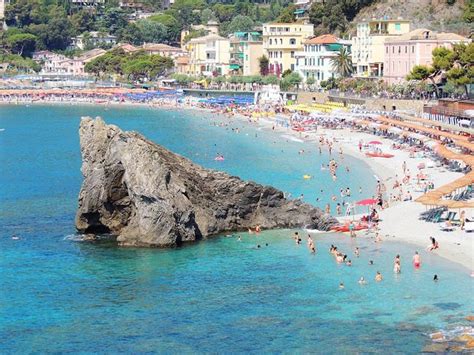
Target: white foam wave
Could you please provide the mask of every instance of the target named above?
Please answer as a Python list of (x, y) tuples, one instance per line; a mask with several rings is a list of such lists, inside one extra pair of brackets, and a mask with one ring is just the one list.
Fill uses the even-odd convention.
[(281, 135), (281, 137), (286, 139), (289, 140), (300, 143), (304, 143), (304, 141), (298, 138), (288, 135)]

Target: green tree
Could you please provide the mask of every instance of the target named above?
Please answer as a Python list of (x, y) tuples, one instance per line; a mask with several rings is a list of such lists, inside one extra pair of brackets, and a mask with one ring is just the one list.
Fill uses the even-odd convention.
[(269, 61), (268, 57), (267, 57), (264, 55), (258, 58), (259, 64), (259, 69), (260, 75), (264, 76), (268, 75)]
[(463, 14), (463, 20), (467, 23), (473, 23), (474, 21), (474, 1), (467, 1), (467, 3), (464, 9)]
[(167, 41), (169, 42), (176, 41), (179, 37), (181, 29), (179, 21), (176, 18), (169, 14), (162, 13), (157, 15), (151, 16), (148, 20), (159, 23), (165, 26), (166, 27), (167, 35)]
[(180, 23), (180, 28), (188, 29), (191, 25), (196, 24), (200, 22), (200, 17), (199, 12), (205, 8), (205, 4), (204, 0), (176, 0), (169, 11), (168, 9), (167, 13), (175, 17)]
[(102, 31), (111, 33), (112, 34), (117, 34), (125, 28), (127, 27), (128, 23), (127, 14), (121, 9), (117, 7), (107, 9), (101, 19), (100, 28)]
[(96, 28), (96, 20), (95, 15), (93, 11), (89, 9), (82, 9), (75, 13), (71, 17), (71, 22), (73, 29), (74, 34), (77, 35), (81, 34), (85, 32), (94, 31)]
[(119, 32), (118, 37), (120, 41), (126, 43), (130, 43), (134, 45), (139, 45), (143, 44), (144, 41), (141, 29), (134, 23), (129, 23), (123, 30)]
[(273, 75), (267, 75), (263, 77), (263, 83), (267, 85), (274, 85), (278, 84), (279, 80), (277, 76)]
[(455, 58), (455, 55), (453, 51), (444, 47), (438, 47), (434, 49), (432, 53), (433, 57), (433, 68), (436, 70), (448, 70), (452, 65)]
[(46, 39), (45, 43), (48, 49), (54, 49), (63, 50), (67, 48), (71, 41), (72, 33), (72, 27), (70, 21), (65, 17), (58, 18), (54, 18), (49, 21), (47, 25), (47, 32)]
[(188, 35), (187, 35), (183, 38), (183, 42), (186, 43), (190, 41), (190, 40), (194, 38), (198, 38), (206, 35), (206, 31), (201, 29), (197, 30), (191, 30)]
[(174, 73), (171, 77), (176, 80), (176, 83), (180, 85), (185, 85), (196, 80), (196, 78), (186, 75), (187, 74)]
[(347, 47), (342, 46), (336, 55), (331, 60), (331, 64), (336, 73), (340, 76), (344, 78), (350, 76), (353, 70), (352, 63), (351, 55)]
[(166, 27), (162, 24), (157, 22), (146, 20), (137, 21), (137, 26), (141, 32), (141, 37), (144, 42), (153, 43), (160, 43), (167, 40), (167, 31)]
[(428, 79), (431, 74), (433, 73), (433, 69), (427, 66), (423, 65), (417, 65), (412, 68), (411, 72), (407, 75), (407, 80), (424, 80)]
[(297, 73), (295, 72), (291, 72), (293, 73), (288, 73), (280, 82), (280, 88), (283, 90), (288, 90), (293, 89), (299, 85), (302, 81), (302, 80), (301, 76)]
[(315, 80), (314, 77), (311, 76), (306, 79), (306, 84), (310, 86), (315, 84)]
[(205, 8), (201, 13), (201, 24), (205, 25), (210, 21), (217, 21), (217, 17), (213, 11), (209, 8)]
[(34, 35), (26, 33), (20, 34), (14, 34), (8, 37), (7, 38), (7, 43), (12, 53), (30, 57), (35, 50), (38, 38)]
[(234, 16), (235, 15), (234, 11), (235, 9), (233, 5), (232, 5), (217, 4), (213, 6), (213, 10), (217, 17), (220, 23), (230, 22)]
[(227, 30), (228, 33), (251, 31), (252, 30), (254, 26), (254, 22), (253, 21), (250, 17), (241, 15), (237, 15), (237, 16), (233, 18), (228, 27)]
[(13, 54), (9, 54), (5, 55), (0, 55), (0, 63), (8, 63), (11, 68), (10, 71), (26, 73), (34, 72), (38, 72), (41, 70), (41, 66), (30, 58), (24, 58), (19, 55)]
[(12, 26), (23, 27), (27, 26), (31, 24), (38, 23), (34, 16), (40, 6), (40, 1), (22, 0), (18, 0), (5, 7), (5, 20), (8, 26)]
[(296, 9), (295, 5), (291, 4), (285, 8), (281, 13), (277, 19), (278, 22), (287, 23), (292, 23), (296, 21), (295, 11)]
[(310, 23), (311, 23), (316, 27), (320, 26), (323, 22), (324, 17), (326, 16), (325, 7), (323, 3), (317, 2), (313, 2), (310, 8), (309, 13), (309, 17)]

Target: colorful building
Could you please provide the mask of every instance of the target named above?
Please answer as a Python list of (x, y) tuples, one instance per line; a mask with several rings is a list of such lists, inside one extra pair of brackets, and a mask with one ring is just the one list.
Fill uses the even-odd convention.
[(352, 59), (355, 69), (354, 76), (363, 77), (382, 77), (384, 69), (384, 45), (386, 40), (398, 36), (408, 33), (410, 29), (410, 21), (402, 20), (379, 19), (379, 20), (374, 19), (370, 21), (364, 21), (357, 24), (357, 35), (352, 38)]
[(256, 75), (260, 74), (259, 58), (263, 56), (263, 50), (262, 33), (254, 31), (256, 32), (236, 32), (230, 36), (230, 74), (235, 75), (242, 75), (246, 76), (251, 75)]
[(77, 57), (71, 58), (66, 57), (66, 56), (48, 51), (38, 51), (33, 54), (33, 60), (37, 61), (41, 66), (40, 74), (47, 75), (81, 76), (86, 76), (87, 74), (84, 69), (86, 64), (96, 58), (106, 53), (106, 51), (102, 49), (94, 49), (89, 51), (88, 51)]
[(211, 34), (209, 35), (192, 39), (187, 43), (185, 47), (189, 54), (189, 67), (188, 72), (192, 75), (202, 75), (206, 76), (221, 75), (227, 75), (229, 71), (230, 57), (230, 40), (215, 34)]
[(404, 81), (414, 66), (419, 65), (432, 65), (432, 52), (435, 48), (441, 47), (451, 48), (453, 44), (465, 42), (467, 44), (470, 40), (464, 37), (454, 33), (439, 33), (426, 29), (418, 29), (394, 38), (390, 38), (385, 41), (384, 50), (385, 55), (384, 60), (384, 73), (383, 77), (386, 82), (390, 84), (398, 83)]
[(269, 73), (279, 75), (286, 70), (290, 70), (294, 71), (296, 67), (296, 63), (295, 52), (303, 50), (303, 42), (308, 38), (313, 36), (314, 28), (313, 24), (295, 23), (268, 23), (263, 25), (263, 48), (264, 54), (269, 58)]
[(351, 41), (338, 38), (331, 34), (326, 34), (324, 35), (309, 39), (303, 42), (303, 51), (296, 52), (296, 71), (303, 77), (305, 81), (309, 78), (314, 78), (315, 84), (319, 85), (321, 82), (338, 76), (332, 65), (332, 60), (343, 47), (347, 48), (350, 53)]

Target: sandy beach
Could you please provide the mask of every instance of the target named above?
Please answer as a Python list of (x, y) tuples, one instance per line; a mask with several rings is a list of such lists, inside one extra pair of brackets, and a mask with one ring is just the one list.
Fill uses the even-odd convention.
[[(394, 241), (412, 244), (415, 250), (425, 250), (430, 243), (429, 237), (433, 235), (440, 244), (440, 248), (432, 252), (442, 257), (462, 265), (470, 272), (474, 269), (474, 245), (473, 236), (458, 229), (451, 232), (440, 231), (438, 224), (427, 222), (419, 219), (420, 214), (428, 208), (420, 203), (414, 202), (415, 199), (424, 193), (415, 191), (415, 187), (412, 182), (407, 188), (413, 196), (413, 201), (399, 201), (393, 203), (387, 208), (379, 212), (381, 219), (379, 224), (382, 243), (389, 243)], [(410, 158), (408, 151), (390, 149), (393, 141), (366, 133), (347, 129), (341, 129), (335, 130), (318, 128), (318, 132), (305, 132), (301, 134), (289, 128), (275, 127), (277, 132), (295, 136), (310, 144), (316, 144), (321, 135), (330, 139), (335, 138), (337, 142), (334, 147), (334, 151), (338, 151), (340, 146), (344, 153), (350, 155), (367, 163), (375, 175), (385, 182), (389, 193), (396, 175), (403, 177), (402, 165), (405, 160), (408, 169), (415, 173), (420, 162), (428, 166), (435, 163), (430, 158)], [(367, 142), (375, 139), (381, 141), (383, 152), (393, 154), (394, 158), (369, 158), (365, 156), (365, 152), (359, 153), (357, 145), (360, 140)], [(449, 171), (442, 167), (424, 169), (437, 188), (464, 175), (463, 174)], [(272, 120), (260, 120), (261, 124), (269, 129), (274, 125)], [(358, 232), (361, 237), (373, 236), (373, 233)], [(351, 219), (347, 217), (338, 217), (341, 221)], [(468, 211), (467, 217), (471, 217)]]
[[(412, 182), (405, 187), (403, 191), (410, 191), (413, 197), (413, 201), (398, 202), (391, 203), (389, 207), (379, 212), (381, 220), (379, 226), (383, 244), (394, 241), (412, 244), (415, 250), (424, 250), (430, 243), (429, 237), (434, 236), (441, 246), (433, 253), (462, 265), (471, 273), (474, 269), (474, 260), (473, 253), (474, 247), (473, 236), (459, 229), (449, 232), (440, 231), (438, 224), (427, 222), (419, 219), (420, 213), (426, 210), (425, 206), (414, 201), (418, 197), (424, 193), (415, 191), (415, 187)], [(331, 140), (335, 138), (334, 151), (338, 152), (341, 147), (344, 154), (350, 155), (367, 163), (375, 175), (381, 179), (386, 185), (389, 193), (396, 175), (403, 177), (402, 165), (404, 160), (411, 172), (416, 173), (418, 163), (424, 163), (428, 166), (435, 164), (428, 158), (410, 158), (409, 152), (391, 148), (393, 141), (366, 133), (347, 129), (330, 130), (318, 127), (317, 132), (296, 132), (291, 129), (275, 125), (274, 120), (267, 118), (261, 118), (255, 123), (265, 129), (274, 130), (276, 134), (285, 134), (303, 140), (305, 144), (317, 145), (318, 140), (321, 135)], [(0, 102), (4, 104), (35, 105), (80, 105), (87, 104), (105, 106), (109, 105), (118, 106), (143, 106), (158, 109), (184, 109), (216, 111), (184, 103), (178, 105), (162, 103), (158, 105), (146, 103), (111, 101), (107, 103), (97, 103), (78, 100), (78, 102), (39, 100), (38, 101)], [(369, 158), (365, 156), (364, 152), (360, 153), (357, 146), (360, 140), (367, 142), (375, 138), (383, 143), (381, 147), (385, 153), (393, 154), (394, 158)], [(425, 172), (437, 187), (454, 180), (464, 174), (447, 171), (442, 167), (425, 168)], [(373, 233), (359, 232), (358, 236), (362, 238), (373, 237)], [(248, 121), (250, 118), (237, 114), (232, 117)], [(472, 211), (467, 210), (467, 217), (470, 219)], [(342, 220), (347, 220), (349, 217), (338, 217)]]

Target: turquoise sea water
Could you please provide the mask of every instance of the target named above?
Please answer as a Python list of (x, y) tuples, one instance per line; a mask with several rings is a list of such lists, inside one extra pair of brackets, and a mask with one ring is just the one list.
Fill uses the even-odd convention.
[[(357, 199), (359, 185), (364, 188), (361, 198), (369, 196), (375, 184), (372, 174), (363, 163), (347, 157), (340, 164), (350, 167), (351, 174), (340, 174), (336, 184), (319, 166), (330, 158), (319, 155), (315, 146), (289, 141), (284, 137), (235, 120), (227, 127), (215, 127), (214, 123), (227, 121), (203, 112), (181, 112), (140, 108), (119, 108), (106, 110), (102, 107), (0, 106), (0, 175), (0, 353), (49, 352), (319, 352), (418, 352), (428, 341), (430, 332), (463, 324), (463, 318), (474, 311), (472, 295), (473, 283), (466, 270), (439, 257), (422, 252), (423, 267), (416, 271), (409, 266), (414, 247), (393, 242), (378, 245), (365, 236), (352, 241), (345, 236), (319, 234), (314, 236), (319, 252), (311, 256), (304, 244), (298, 247), (290, 237), (294, 231), (265, 231), (259, 238), (243, 234), (241, 243), (235, 237), (222, 237), (174, 250), (121, 249), (109, 244), (94, 245), (72, 241), (77, 196), (81, 182), (79, 145), (77, 130), (81, 115), (100, 116), (124, 129), (137, 130), (152, 140), (207, 167), (220, 169), (241, 177), (272, 185), (317, 205), (316, 196), (325, 202), (342, 187), (350, 187)], [(353, 267), (337, 265), (327, 251), (333, 242), (353, 260)], [(397, 276), (392, 273), (392, 260), (398, 252), (402, 258), (402, 274)], [(386, 278), (378, 285), (372, 280), (378, 269)], [(214, 162), (216, 152), (225, 155), (225, 162)], [(370, 282), (364, 287), (356, 283), (362, 275)], [(362, 255), (357, 259), (352, 251), (358, 245)], [(436, 272), (441, 281), (435, 284), (431, 279)], [(302, 180), (304, 174), (314, 175), (314, 179)], [(344, 282), (345, 290), (338, 289), (339, 282)], [(231, 128), (240, 127), (240, 133), (233, 132)], [(11, 240), (14, 233), (21, 239)], [(300, 148), (308, 153), (298, 155)]]

